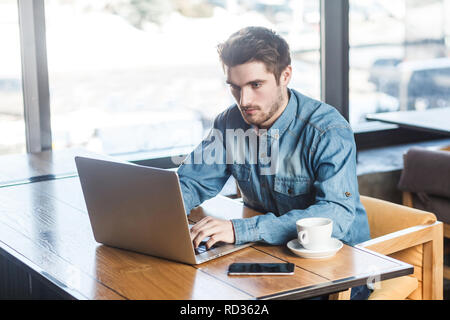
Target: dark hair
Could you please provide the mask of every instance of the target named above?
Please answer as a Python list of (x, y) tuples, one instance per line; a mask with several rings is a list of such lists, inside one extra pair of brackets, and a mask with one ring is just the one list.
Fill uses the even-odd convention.
[(268, 71), (274, 74), (278, 85), (282, 71), (291, 63), (289, 47), (286, 41), (272, 30), (262, 27), (246, 27), (234, 33), (224, 42), (218, 45), (218, 51), (222, 64), (231, 67), (253, 61), (259, 61), (264, 63)]

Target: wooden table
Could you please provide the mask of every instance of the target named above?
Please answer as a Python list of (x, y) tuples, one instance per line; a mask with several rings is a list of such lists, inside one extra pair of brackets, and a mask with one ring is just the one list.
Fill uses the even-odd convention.
[(443, 134), (450, 136), (450, 106), (445, 108), (438, 108), (421, 111), (405, 111), (370, 114), (366, 116), (366, 120), (374, 120), (389, 123), (396, 124), (401, 127), (433, 133)]
[[(296, 264), (295, 276), (291, 278), (287, 277), (230, 277), (225, 274), (229, 264), (235, 262), (262, 262), (247, 256), (246, 252), (232, 254), (224, 257), (225, 263), (219, 260), (213, 260), (200, 265), (200, 269), (212, 273), (217, 277), (238, 287), (245, 286), (245, 290), (249, 291), (256, 299), (300, 299), (338, 292), (344, 293), (348, 289), (355, 286), (364, 285), (369, 281), (377, 277), (382, 280), (413, 273), (411, 266), (402, 262), (366, 249), (357, 248), (346, 245), (333, 257), (322, 259), (307, 259), (296, 256), (285, 246), (275, 246), (263, 244), (256, 244), (247, 250), (250, 254), (255, 249), (277, 260), (267, 260), (267, 262), (290, 262)], [(207, 215), (227, 219), (246, 218), (261, 214), (244, 206), (237, 201), (222, 197), (217, 197), (203, 203), (201, 207), (195, 209), (191, 212), (190, 219), (195, 222)], [(260, 254), (261, 259), (267, 259), (267, 257)], [(339, 295), (333, 295), (334, 299)]]
[[(101, 245), (94, 240), (78, 177), (68, 177), (59, 179), (0, 187), (0, 296), (38, 298), (45, 297), (75, 299), (219, 299), (298, 299), (340, 292), (342, 297), (349, 294), (349, 288), (364, 284), (373, 277), (381, 280), (413, 273), (413, 267), (400, 261), (363, 249), (345, 245), (334, 257), (323, 259), (304, 259), (294, 255), (284, 246), (273, 246), (258, 244), (197, 266), (193, 266)], [(245, 207), (238, 201), (219, 196), (194, 209), (189, 217), (194, 222), (206, 215), (230, 218), (250, 217), (260, 213)], [(289, 276), (227, 276), (227, 267), (234, 262), (287, 262), (296, 264), (295, 275)]]
[(0, 187), (54, 179), (76, 176), (76, 166), (73, 160), (75, 156), (88, 156), (94, 154), (81, 148), (73, 148), (57, 152), (47, 151), (29, 154), (16, 154), (0, 156)]

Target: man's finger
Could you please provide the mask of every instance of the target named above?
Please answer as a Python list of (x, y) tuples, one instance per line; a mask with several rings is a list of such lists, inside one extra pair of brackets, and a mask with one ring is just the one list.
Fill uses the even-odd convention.
[(220, 234), (216, 234), (212, 236), (211, 236), (209, 240), (206, 243), (206, 248), (209, 249), (217, 243), (217, 242), (222, 241)]
[(211, 221), (211, 218), (209, 217), (205, 217), (198, 222), (190, 229), (191, 239), (194, 239), (197, 235), (204, 227), (207, 224)]
[(211, 237), (212, 236), (219, 231), (216, 226), (210, 226), (206, 225), (205, 227), (200, 230), (193, 240), (194, 247), (197, 248), (201, 241), (207, 237)]

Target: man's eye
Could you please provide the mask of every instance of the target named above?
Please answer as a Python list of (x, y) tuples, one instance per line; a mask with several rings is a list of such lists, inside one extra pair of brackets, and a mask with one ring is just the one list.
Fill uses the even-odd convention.
[(238, 90), (241, 89), (237, 86), (230, 84), (231, 89), (234, 90)]
[(261, 87), (262, 83), (258, 82), (256, 83), (252, 83), (252, 87), (254, 88), (258, 88)]

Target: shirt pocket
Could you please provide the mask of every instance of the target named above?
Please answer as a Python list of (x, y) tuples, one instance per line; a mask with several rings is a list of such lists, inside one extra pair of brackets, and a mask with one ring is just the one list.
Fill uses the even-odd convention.
[(312, 192), (312, 180), (305, 177), (278, 177), (276, 176), (274, 180), (274, 197), (276, 202), (275, 205), (277, 209), (277, 214), (281, 215), (293, 209), (305, 209), (314, 203), (314, 192)]
[(277, 177), (276, 175), (274, 182), (274, 191), (282, 195), (289, 197), (294, 197), (310, 193), (311, 185), (311, 179), (304, 177)]

